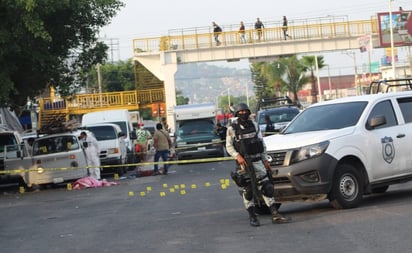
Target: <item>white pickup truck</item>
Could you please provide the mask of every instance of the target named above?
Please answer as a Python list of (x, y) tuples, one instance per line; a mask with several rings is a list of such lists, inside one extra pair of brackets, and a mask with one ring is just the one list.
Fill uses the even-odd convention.
[[(364, 194), (385, 192), (391, 184), (401, 183), (412, 180), (412, 158), (410, 151), (412, 140), (412, 86), (411, 79), (404, 79), (378, 82), (369, 88), (379, 94), (348, 97), (314, 104), (302, 111), (280, 134), (269, 136), (264, 138), (271, 161), (272, 172), (275, 182), (275, 199), (280, 203), (288, 201), (316, 201), (328, 198), (334, 208), (352, 208), (360, 204)], [(396, 91), (382, 93), (381, 86), (387, 87)]]

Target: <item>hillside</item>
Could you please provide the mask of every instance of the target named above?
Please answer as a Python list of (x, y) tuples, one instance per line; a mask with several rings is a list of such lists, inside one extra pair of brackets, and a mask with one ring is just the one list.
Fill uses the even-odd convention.
[(178, 70), (175, 77), (175, 81), (176, 89), (182, 91), (184, 96), (190, 98), (190, 103), (216, 102), (216, 98), (220, 96), (227, 96), (227, 90), (229, 89), (229, 94), (235, 97), (242, 96), (246, 96), (246, 85), (248, 88), (249, 97), (254, 95), (253, 88), (253, 84), (251, 80), (251, 74), (249, 69), (242, 69), (222, 67), (216, 65), (212, 65), (204, 63), (197, 63), (195, 64), (183, 64), (178, 66)]

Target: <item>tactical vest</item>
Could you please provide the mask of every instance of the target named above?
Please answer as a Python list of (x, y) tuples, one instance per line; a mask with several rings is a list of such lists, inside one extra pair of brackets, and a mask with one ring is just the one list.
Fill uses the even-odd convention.
[(262, 140), (258, 136), (258, 132), (253, 122), (249, 120), (246, 124), (242, 125), (238, 123), (233, 123), (232, 126), (235, 132), (234, 146), (237, 152), (239, 152), (243, 157), (247, 156), (256, 157), (264, 152), (263, 144)]

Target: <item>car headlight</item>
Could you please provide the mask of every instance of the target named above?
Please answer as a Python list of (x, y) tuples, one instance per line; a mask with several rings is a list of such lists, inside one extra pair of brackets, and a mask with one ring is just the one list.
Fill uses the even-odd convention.
[(109, 147), (108, 152), (109, 155), (114, 154), (118, 154), (119, 153), (119, 149), (117, 148), (110, 148)]
[(291, 158), (290, 163), (291, 164), (299, 162), (316, 157), (324, 153), (327, 148), (329, 144), (329, 141), (325, 141), (323, 142), (303, 147), (297, 150), (293, 151)]

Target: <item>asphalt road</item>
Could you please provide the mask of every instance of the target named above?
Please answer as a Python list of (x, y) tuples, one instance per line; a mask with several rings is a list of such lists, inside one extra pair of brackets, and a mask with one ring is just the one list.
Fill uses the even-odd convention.
[(20, 194), (17, 187), (4, 189), (0, 198), (0, 252), (85, 252), (89, 251), (112, 252), (273, 252), (409, 252), (412, 245), (410, 234), (412, 227), (412, 183), (390, 187), (386, 194), (367, 196), (359, 208), (344, 210), (334, 210), (327, 201), (315, 203), (291, 203), (283, 204), (280, 211), (294, 219), (288, 224), (271, 224), (269, 215), (260, 215), (261, 227), (251, 227), (248, 222), (248, 217), (236, 188), (228, 176), (234, 161), (222, 162), (197, 164), (175, 165), (171, 167), (167, 176), (152, 176), (119, 180), (119, 185), (110, 187), (68, 191), (64, 186), (39, 191)]

